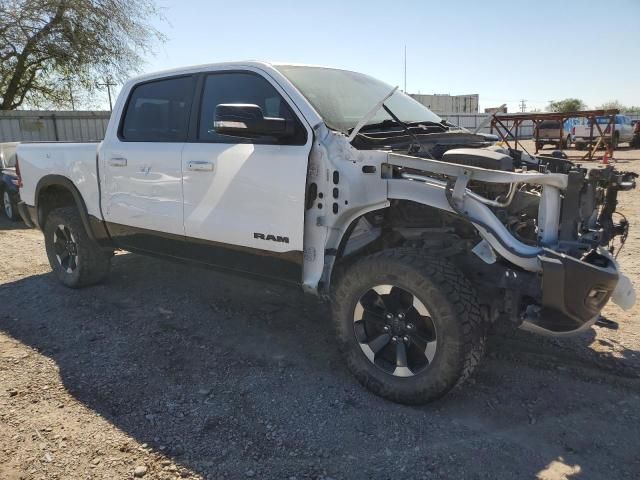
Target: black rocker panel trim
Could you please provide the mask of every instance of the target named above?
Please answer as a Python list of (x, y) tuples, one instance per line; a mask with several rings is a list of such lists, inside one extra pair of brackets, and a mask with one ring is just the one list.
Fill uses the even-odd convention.
[(300, 285), (302, 280), (303, 255), (301, 251), (290, 251), (281, 253), (188, 237), (107, 222), (107, 228), (118, 247), (132, 252), (188, 261), (212, 267), (216, 269), (281, 281)]

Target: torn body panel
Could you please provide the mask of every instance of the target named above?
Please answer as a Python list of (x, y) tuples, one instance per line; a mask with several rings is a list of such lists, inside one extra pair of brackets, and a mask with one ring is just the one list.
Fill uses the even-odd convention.
[[(470, 278), (485, 276), (493, 278), (487, 291), (489, 318), (509, 314), (514, 322), (553, 332), (564, 333), (581, 329), (610, 298), (617, 284), (618, 272), (609, 252), (601, 248), (590, 254), (596, 246), (587, 236), (583, 240), (575, 233), (568, 241), (560, 239), (562, 198), (569, 185), (568, 175), (547, 170), (529, 171), (525, 168), (513, 171), (494, 170), (475, 165), (455, 163), (380, 150), (358, 150), (349, 143), (344, 135), (328, 129), (322, 124), (315, 128), (316, 139), (311, 153), (307, 183), (308, 200), (305, 221), (305, 246), (304, 289), (311, 293), (328, 294), (335, 264), (357, 256), (357, 252), (415, 243), (417, 238), (427, 254), (455, 255)], [(585, 279), (579, 297), (553, 295), (564, 280), (574, 277), (577, 271)], [(393, 217), (408, 204), (419, 205), (404, 220), (403, 226)], [(524, 217), (534, 227), (523, 237), (514, 232), (527, 232), (524, 223), (515, 227), (511, 224), (517, 216)], [(555, 311), (562, 319), (546, 323), (540, 321), (541, 312)], [(569, 310), (568, 306), (590, 302), (594, 297), (598, 300), (591, 309)], [(482, 165), (482, 155), (500, 161), (500, 155), (486, 154), (479, 148), (476, 156)], [(464, 161), (474, 154), (461, 151), (449, 151)], [(420, 216), (426, 213), (442, 220), (433, 225)], [(491, 199), (487, 192), (503, 188), (503, 193)], [(478, 284), (479, 289), (488, 287)]]

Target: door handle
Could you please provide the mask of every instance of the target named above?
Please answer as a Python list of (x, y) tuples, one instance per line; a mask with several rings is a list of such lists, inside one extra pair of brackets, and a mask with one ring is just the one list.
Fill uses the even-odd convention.
[(212, 162), (202, 161), (190, 161), (187, 163), (187, 167), (189, 170), (196, 171), (213, 171), (214, 169), (214, 165)]
[(123, 167), (127, 166), (127, 159), (122, 157), (114, 157), (109, 160), (109, 165), (113, 167)]

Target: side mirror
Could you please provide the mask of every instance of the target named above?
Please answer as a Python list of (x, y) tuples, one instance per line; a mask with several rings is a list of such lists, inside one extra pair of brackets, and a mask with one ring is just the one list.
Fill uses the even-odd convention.
[(214, 124), (214, 129), (216, 133), (233, 136), (248, 138), (264, 136), (269, 136), (279, 138), (288, 137), (294, 135), (294, 127), (293, 123), (283, 118), (265, 117), (262, 110), (259, 106), (252, 104), (220, 104), (215, 107)]

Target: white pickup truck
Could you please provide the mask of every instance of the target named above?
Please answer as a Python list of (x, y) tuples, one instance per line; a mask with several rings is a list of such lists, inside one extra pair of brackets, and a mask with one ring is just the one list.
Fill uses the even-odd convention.
[(364, 385), (386, 398), (405, 403), (422, 403), (441, 396), (468, 377), (481, 357), (489, 324), (501, 321), (547, 334), (565, 335), (591, 327), (610, 298), (626, 308), (634, 303), (634, 290), (613, 259), (613, 238), (626, 239), (628, 223), (614, 216), (617, 192), (635, 187), (635, 175), (606, 168), (588, 170), (554, 157), (537, 157), (493, 146), (490, 138), (450, 126), (425, 107), (390, 86), (365, 75), (349, 71), (310, 66), (241, 62), (184, 68), (129, 80), (118, 98), (103, 143), (50, 143), (20, 144), (17, 150), (21, 200), (19, 209), (26, 222), (43, 230), (50, 265), (61, 282), (70, 287), (88, 286), (105, 278), (115, 248), (187, 260), (226, 270), (291, 282), (332, 301), (338, 345), (349, 368)]
[(617, 114), (613, 116), (613, 131), (611, 127), (611, 118), (608, 116), (602, 116), (596, 117), (596, 124), (591, 120), (575, 126), (572, 132), (577, 150), (596, 143), (601, 136), (601, 132), (605, 144), (611, 144), (615, 150), (620, 143), (628, 142), (630, 145), (634, 135), (634, 128), (630, 119), (626, 116)]

